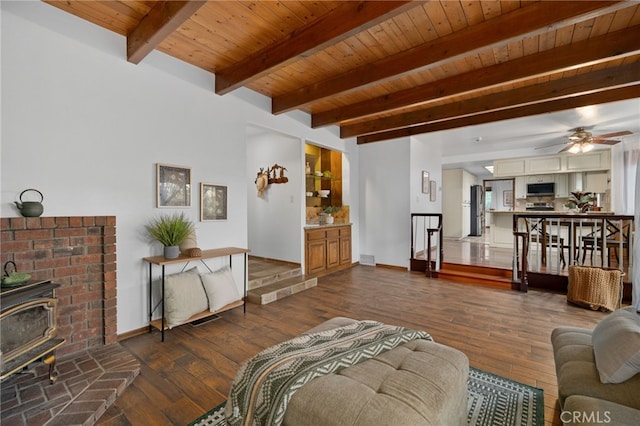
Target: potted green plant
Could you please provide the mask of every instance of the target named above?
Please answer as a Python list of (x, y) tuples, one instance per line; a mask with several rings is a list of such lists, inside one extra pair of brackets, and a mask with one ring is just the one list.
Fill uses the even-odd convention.
[(164, 247), (164, 257), (168, 259), (178, 258), (179, 254), (179, 246), (194, 230), (194, 223), (186, 217), (183, 213), (175, 213), (173, 214), (165, 214), (153, 219), (146, 225), (146, 229), (151, 239), (160, 242)]
[(577, 209), (578, 211), (583, 213), (588, 211), (592, 207), (594, 206), (594, 202), (596, 199), (592, 192), (571, 192), (571, 194), (564, 206), (571, 209)]
[(334, 218), (331, 214), (338, 209), (334, 208), (336, 207), (330, 206), (323, 210), (322, 214), (324, 217), (324, 222), (327, 224), (333, 224), (334, 222)]

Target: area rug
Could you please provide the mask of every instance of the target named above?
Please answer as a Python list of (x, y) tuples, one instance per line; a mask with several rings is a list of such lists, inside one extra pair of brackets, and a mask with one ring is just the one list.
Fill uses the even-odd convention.
[(496, 426), (501, 425), (524, 426), (544, 426), (544, 411), (543, 390), (533, 387), (499, 376), (470, 367), (470, 375), (468, 385), (468, 424), (476, 426)]
[[(469, 392), (468, 399), (468, 425), (473, 426), (544, 426), (544, 413), (543, 390), (474, 368), (470, 367), (468, 387)], [(190, 426), (226, 426), (224, 411), (226, 402), (217, 406), (190, 424)]]

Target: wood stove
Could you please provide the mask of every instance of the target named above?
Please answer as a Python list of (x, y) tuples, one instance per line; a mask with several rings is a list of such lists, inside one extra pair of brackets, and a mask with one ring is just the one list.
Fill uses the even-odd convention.
[(57, 301), (54, 296), (54, 290), (60, 286), (47, 281), (43, 281), (24, 285), (13, 288), (1, 288), (0, 293), (0, 379), (1, 381), (32, 363), (40, 360), (49, 366), (49, 379), (52, 384), (55, 380), (55, 349), (64, 344), (65, 339), (57, 338)]

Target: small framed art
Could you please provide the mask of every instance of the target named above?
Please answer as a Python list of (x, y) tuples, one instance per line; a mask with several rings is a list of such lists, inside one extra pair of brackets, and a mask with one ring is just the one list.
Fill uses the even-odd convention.
[(428, 171), (422, 171), (422, 193), (427, 194), (429, 194), (430, 190), (430, 182), (429, 184), (430, 175)]
[(206, 183), (200, 183), (200, 220), (203, 221), (227, 220), (227, 186), (218, 185)]
[(504, 190), (503, 193), (503, 205), (505, 206), (512, 207), (513, 205), (513, 191), (511, 190)]
[(163, 208), (168, 207), (172, 208), (179, 207), (191, 207), (191, 168), (187, 167), (164, 164), (158, 163), (156, 172), (157, 176), (157, 208)]
[(430, 185), (430, 189), (429, 193), (430, 201), (436, 201), (436, 181), (432, 180), (431, 179), (429, 183)]

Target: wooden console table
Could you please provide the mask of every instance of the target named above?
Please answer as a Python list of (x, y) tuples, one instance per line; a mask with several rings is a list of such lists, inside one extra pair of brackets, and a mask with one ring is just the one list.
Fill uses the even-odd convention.
[[(155, 327), (161, 331), (161, 338), (164, 343), (164, 333), (168, 326), (165, 319), (165, 306), (164, 302), (165, 290), (165, 265), (184, 263), (181, 271), (184, 271), (191, 261), (200, 261), (210, 272), (214, 272), (209, 267), (205, 261), (207, 259), (229, 256), (229, 267), (232, 268), (232, 256), (242, 254), (244, 255), (244, 267), (243, 294), (241, 300), (229, 304), (223, 307), (216, 312), (204, 311), (191, 317), (187, 322), (191, 322), (200, 319), (215, 315), (222, 312), (241, 306), (246, 314), (246, 305), (245, 301), (247, 292), (247, 254), (251, 251), (248, 249), (233, 247), (225, 247), (216, 249), (202, 250), (201, 256), (191, 257), (181, 255), (177, 258), (173, 259), (167, 259), (162, 256), (146, 257), (142, 259), (149, 264), (149, 333)], [(158, 306), (153, 307), (152, 293), (153, 273), (153, 265), (161, 266), (161, 285), (162, 293), (160, 302), (162, 313), (161, 318), (157, 320), (152, 320), (153, 314)]]

